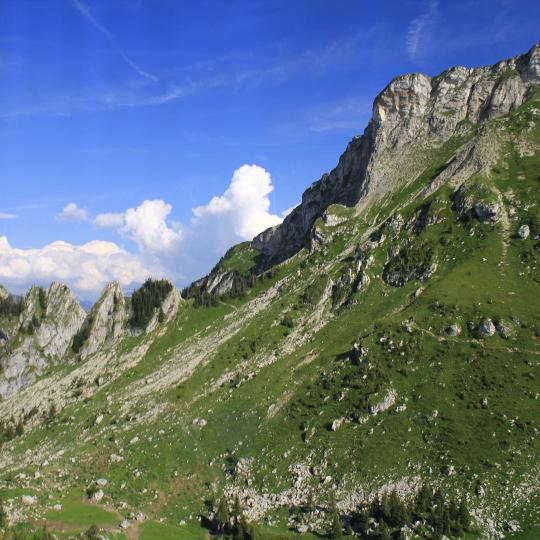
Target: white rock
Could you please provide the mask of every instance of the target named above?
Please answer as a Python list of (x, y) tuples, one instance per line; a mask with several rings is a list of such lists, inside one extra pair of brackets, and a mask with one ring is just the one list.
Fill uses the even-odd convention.
[(28, 495), (23, 495), (21, 498), (22, 504), (25, 506), (35, 506), (37, 503), (37, 498), (36, 496)]
[(494, 335), (496, 331), (495, 325), (493, 323), (491, 319), (487, 318), (482, 321), (479, 326), (478, 330), (480, 335), (486, 337), (490, 337)]
[(528, 225), (524, 224), (525, 225), (521, 225), (518, 230), (518, 234), (519, 238), (523, 239), (527, 239), (529, 237), (530, 233), (530, 228)]
[(103, 498), (104, 497), (104, 493), (101, 489), (99, 490), (98, 490), (92, 495), (91, 500), (92, 502), (96, 502), (96, 503), (100, 502)]

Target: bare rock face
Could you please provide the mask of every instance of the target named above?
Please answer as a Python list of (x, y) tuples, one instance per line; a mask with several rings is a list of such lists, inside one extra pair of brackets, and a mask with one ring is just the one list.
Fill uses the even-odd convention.
[(41, 349), (46, 356), (58, 358), (64, 356), (70, 346), (73, 335), (79, 330), (87, 315), (70, 289), (65, 284), (53, 283), (45, 293), (40, 292), (40, 288), (34, 286), (30, 289), (25, 298), (23, 311), (20, 319), (22, 327), (27, 327), (31, 322), (34, 327), (36, 345)]
[(528, 238), (530, 234), (530, 229), (529, 225), (525, 224), (520, 226), (517, 233), (519, 238), (524, 239), (524, 240)]
[[(466, 133), (470, 123), (475, 124), (509, 113), (523, 103), (532, 87), (540, 83), (540, 43), (524, 55), (500, 62), (493, 66), (477, 68), (454, 67), (433, 78), (420, 74), (409, 74), (395, 78), (374, 101), (372, 118), (362, 136), (355, 137), (342, 155), (335, 169), (310, 186), (303, 194), (301, 204), (288, 215), (282, 224), (264, 231), (252, 241), (252, 246), (263, 254), (265, 268), (280, 262), (297, 253), (309, 240), (309, 233), (316, 218), (322, 215), (328, 206), (335, 203), (347, 206), (362, 206), (414, 180), (424, 169), (431, 151), (436, 149), (453, 136)], [(461, 170), (469, 177), (489, 166), (496, 158), (497, 152), (488, 152), (493, 145), (483, 145), (481, 136), (449, 167), (455, 175)]]
[(490, 203), (477, 203), (474, 208), (475, 213), (478, 218), (481, 222), (494, 224), (501, 220), (501, 211), (500, 204), (496, 202)]
[(85, 358), (94, 353), (106, 344), (110, 344), (123, 337), (127, 318), (124, 295), (121, 287), (118, 282), (114, 282), (108, 284), (102, 293), (99, 299), (92, 308), (85, 323), (90, 325), (88, 337), (81, 350), (81, 357)]
[(0, 396), (5, 397), (14, 393), (34, 380), (47, 366), (58, 362), (68, 353), (73, 336), (77, 333), (86, 318), (86, 314), (73, 294), (67, 286), (55, 282), (46, 290), (34, 286), (28, 291), (23, 302), (23, 308), (19, 321), (19, 329), (18, 336), (14, 339), (13, 350), (1, 359)]
[(484, 319), (480, 324), (478, 330), (480, 336), (485, 337), (490, 337), (494, 335), (496, 331), (496, 328), (491, 319), (487, 318), (489, 319)]
[(147, 326), (146, 331), (148, 333), (152, 331), (157, 327), (159, 323), (169, 323), (176, 315), (182, 299), (180, 292), (173, 285), (171, 290), (163, 301), (159, 312), (156, 312)]
[(1, 284), (0, 287), (0, 301), (3, 300), (7, 299), (9, 297), (9, 293)]

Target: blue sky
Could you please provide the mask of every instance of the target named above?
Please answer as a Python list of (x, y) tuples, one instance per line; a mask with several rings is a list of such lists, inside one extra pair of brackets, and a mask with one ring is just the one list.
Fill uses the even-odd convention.
[(207, 271), (227, 246), (278, 222), (289, 208), (298, 203), (304, 188), (334, 166), (350, 138), (362, 132), (370, 116), (372, 99), (397, 74), (418, 70), (433, 75), (452, 65), (480, 66), (526, 51), (540, 38), (540, 3), (522, 0), (407, 0), (392, 2), (349, 0), (187, 1), (157, 0), (2, 0), (0, 7), (0, 245), (0, 281), (18, 292), (35, 281), (45, 285), (54, 278), (68, 282), (84, 297), (94, 297), (106, 279), (119, 279), (129, 288), (146, 274), (170, 276), (179, 286)]

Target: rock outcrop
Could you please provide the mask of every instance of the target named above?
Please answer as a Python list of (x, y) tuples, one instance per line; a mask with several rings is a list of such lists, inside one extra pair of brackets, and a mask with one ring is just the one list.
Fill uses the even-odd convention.
[(80, 328), (86, 318), (86, 314), (76, 297), (66, 285), (54, 283), (45, 291), (34, 285), (28, 292), (24, 300), (20, 321), (21, 328), (31, 328), (32, 338), (39, 349), (48, 357), (63, 357), (70, 346), (72, 338)]
[(27, 384), (34, 380), (48, 365), (56, 363), (63, 358), (69, 350), (73, 337), (81, 327), (86, 316), (77, 299), (67, 286), (58, 283), (54, 283), (46, 290), (33, 285), (24, 298), (22, 311), (19, 320), (18, 335), (15, 337), (11, 352), (1, 359), (2, 377), (0, 381), (0, 396), (5, 397), (14, 393)]
[(114, 342), (124, 336), (127, 317), (124, 295), (121, 287), (118, 282), (113, 282), (108, 284), (102, 293), (99, 299), (92, 308), (88, 316), (85, 324), (89, 324), (88, 336), (81, 349), (81, 357), (85, 358), (94, 353), (103, 346)]
[[(372, 118), (362, 136), (355, 137), (342, 155), (336, 168), (311, 185), (303, 194), (301, 203), (285, 219), (283, 223), (263, 232), (252, 241), (252, 247), (260, 251), (264, 257), (263, 268), (267, 268), (292, 256), (308, 243), (310, 231), (316, 218), (322, 215), (329, 205), (336, 203), (348, 206), (363, 206), (414, 180), (422, 171), (430, 152), (443, 144), (455, 135), (465, 135), (471, 125), (509, 113), (524, 102), (531, 88), (540, 83), (540, 44), (536, 44), (527, 54), (499, 62), (493, 66), (477, 68), (454, 67), (435, 77), (419, 74), (408, 74), (395, 78), (374, 101)], [(483, 153), (473, 146), (466, 148), (452, 168), (454, 175), (461, 168), (465, 168), (469, 176), (487, 166), (496, 156), (478, 156)]]

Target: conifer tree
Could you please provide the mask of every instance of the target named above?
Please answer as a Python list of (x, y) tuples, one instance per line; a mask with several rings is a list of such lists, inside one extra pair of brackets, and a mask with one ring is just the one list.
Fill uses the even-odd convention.
[(341, 539), (343, 535), (342, 529), (342, 525), (338, 510), (334, 493), (332, 492), (328, 509), (329, 509), (330, 521), (329, 537), (333, 539)]
[(2, 499), (1, 501), (0, 499), (0, 529), (6, 530), (7, 529), (9, 525), (7, 513), (5, 510)]
[(218, 530), (222, 533), (226, 531), (229, 525), (229, 521), (230, 519), (228, 506), (225, 498), (221, 498), (217, 508), (216, 517), (217, 526)]
[(458, 522), (461, 526), (464, 531), (468, 531), (471, 526), (471, 518), (466, 502), (465, 498), (462, 498), (458, 510), (458, 514), (457, 518)]

